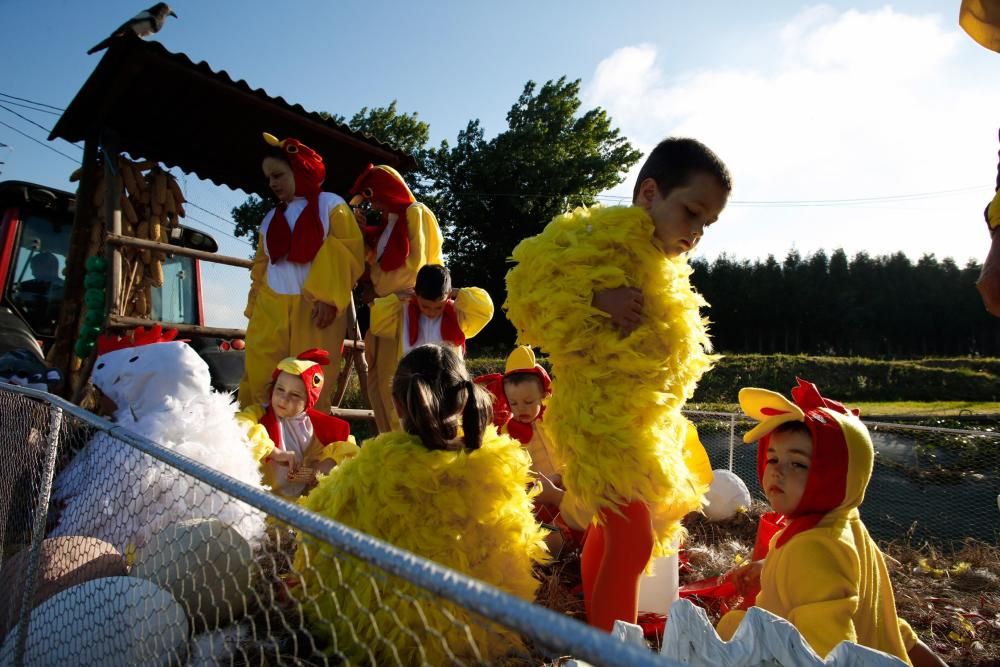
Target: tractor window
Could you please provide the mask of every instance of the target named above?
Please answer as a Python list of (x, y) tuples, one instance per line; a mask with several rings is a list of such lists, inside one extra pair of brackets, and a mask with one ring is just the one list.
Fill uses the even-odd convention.
[(23, 222), (21, 234), (15, 251), (16, 255), (10, 283), (9, 297), (14, 307), (38, 336), (53, 336), (64, 294), (64, 272), (71, 228), (69, 224), (56, 224), (51, 218), (35, 215), (28, 215)]
[(198, 319), (194, 273), (194, 261), (190, 258), (174, 256), (163, 261), (164, 287), (152, 289), (152, 308), (151, 319), (169, 323), (177, 323), (198, 324)]

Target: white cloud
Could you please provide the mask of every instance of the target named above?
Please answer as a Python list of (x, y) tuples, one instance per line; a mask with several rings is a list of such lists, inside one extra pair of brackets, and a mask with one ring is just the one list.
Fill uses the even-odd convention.
[[(902, 250), (914, 257), (928, 251), (960, 261), (985, 255), (986, 234), (981, 215), (995, 177), (1000, 88), (970, 75), (965, 57), (975, 45), (939, 15), (909, 15), (888, 7), (872, 12), (842, 11), (819, 5), (803, 11), (772, 33), (748, 34), (769, 61), (693, 71), (672, 71), (669, 53), (647, 43), (618, 49), (599, 64), (584, 90), (585, 104), (605, 107), (623, 133), (645, 152), (667, 135), (696, 136), (714, 149), (727, 162), (734, 177), (733, 203), (703, 243), (702, 253), (711, 256), (723, 251), (745, 257), (838, 247), (880, 253)], [(868, 202), (836, 207), (750, 207), (739, 202), (867, 198), (978, 187), (971, 191), (913, 200)], [(638, 166), (614, 194), (628, 194)]]

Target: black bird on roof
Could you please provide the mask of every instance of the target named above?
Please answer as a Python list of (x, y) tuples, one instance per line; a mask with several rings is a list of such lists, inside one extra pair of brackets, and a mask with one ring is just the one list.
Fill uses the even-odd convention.
[(114, 40), (124, 37), (136, 36), (140, 38), (159, 31), (163, 26), (168, 16), (178, 17), (171, 9), (167, 3), (160, 2), (143, 11), (124, 23), (108, 37), (90, 49), (87, 53), (92, 54), (108, 47)]

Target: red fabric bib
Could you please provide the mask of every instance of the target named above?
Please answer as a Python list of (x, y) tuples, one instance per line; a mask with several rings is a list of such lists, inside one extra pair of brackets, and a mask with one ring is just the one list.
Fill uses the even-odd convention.
[[(322, 413), (311, 408), (306, 410), (313, 427), (313, 435), (321, 444), (326, 445), (336, 442), (346, 441), (350, 435), (349, 423), (342, 419)], [(281, 439), (281, 431), (279, 421), (274, 412), (272, 407), (269, 405), (260, 421), (267, 431), (269, 436), (277, 449), (284, 449)]]
[(408, 223), (404, 210), (402, 215), (398, 217), (385, 246), (382, 254), (378, 261), (379, 267), (385, 272), (390, 272), (402, 267), (405, 263), (410, 253), (410, 244), (408, 232)]
[(534, 432), (533, 423), (524, 423), (511, 418), (506, 425), (508, 433), (511, 437), (526, 445), (530, 443)]
[(294, 263), (307, 264), (313, 260), (324, 240), (323, 228), (319, 210), (318, 193), (307, 197), (306, 206), (297, 220), (293, 231), (285, 217), (286, 203), (282, 202), (275, 209), (265, 237), (270, 263), (275, 264), (283, 259)]
[[(442, 321), (441, 328), (442, 339), (461, 348), (464, 356), (466, 349), (466, 338), (459, 325), (453, 299), (449, 299), (445, 304), (441, 317)], [(415, 345), (419, 336), (419, 326), (421, 314), (416, 299), (412, 298), (407, 304), (408, 316), (408, 339), (411, 346)]]

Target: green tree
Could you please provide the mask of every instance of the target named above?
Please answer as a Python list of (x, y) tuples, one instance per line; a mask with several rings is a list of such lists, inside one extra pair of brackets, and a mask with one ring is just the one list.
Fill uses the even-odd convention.
[[(352, 130), (364, 133), (395, 148), (412, 154), (417, 160), (418, 168), (407, 175), (407, 181), (418, 200), (429, 197), (425, 167), (427, 160), (427, 145), (430, 134), (429, 124), (419, 119), (417, 113), (398, 112), (397, 103), (394, 99), (387, 107), (364, 107), (352, 116), (346, 123)], [(260, 223), (268, 211), (277, 203), (270, 197), (263, 199), (252, 194), (248, 199), (230, 211), (235, 222), (235, 236), (256, 239)], [(345, 123), (345, 117), (321, 112), (325, 119)]]
[[(642, 156), (612, 125), (611, 117), (600, 107), (581, 112), (580, 81), (567, 81), (565, 77), (539, 86), (530, 80), (506, 117), (508, 128), (487, 142), (479, 120), (471, 121), (452, 146), (445, 142), (432, 152), (430, 171), (436, 195), (435, 212), (446, 234), (446, 254), (457, 285), (475, 285), (487, 289), (499, 309), (505, 298), (504, 279), (513, 247), (522, 239), (538, 233), (552, 217), (574, 206), (595, 204), (599, 193), (620, 183), (628, 170)], [(509, 343), (514, 333), (504, 317), (496, 317), (484, 336), (485, 342)]]

